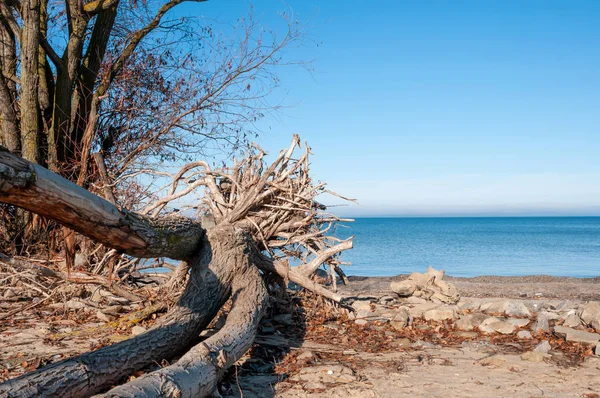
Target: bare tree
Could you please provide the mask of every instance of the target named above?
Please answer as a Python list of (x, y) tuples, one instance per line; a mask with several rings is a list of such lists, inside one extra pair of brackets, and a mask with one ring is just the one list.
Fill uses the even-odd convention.
[[(317, 196), (328, 192), (324, 183), (314, 183), (309, 170), (310, 147), (305, 146), (299, 156), (295, 156), (301, 140), (296, 135), (289, 148), (281, 152), (273, 162), (265, 164), (263, 151), (256, 147), (242, 160), (229, 167), (213, 169), (203, 160), (187, 164), (175, 176), (166, 196), (146, 209), (148, 216), (121, 209), (39, 166), (18, 157), (5, 150), (0, 152), (0, 200), (56, 220), (85, 235), (119, 251), (139, 257), (168, 257), (183, 260), (191, 266), (189, 281), (177, 304), (152, 330), (126, 341), (57, 363), (1, 384), (0, 393), (18, 397), (48, 395), (80, 397), (104, 391), (124, 377), (156, 361), (186, 353), (172, 365), (147, 374), (108, 392), (105, 396), (176, 396), (181, 397), (206, 396), (214, 392), (218, 380), (227, 368), (243, 355), (252, 343), (269, 294), (264, 278), (273, 277), (278, 283), (267, 284), (271, 292), (286, 288), (288, 280), (335, 301), (343, 299), (339, 294), (315, 283), (310, 277), (321, 265), (327, 264), (333, 272), (340, 272), (338, 254), (352, 247), (352, 239), (341, 241), (329, 234), (338, 218), (324, 212), (327, 207), (317, 201)], [(168, 203), (199, 189), (203, 194), (201, 208), (207, 221), (202, 225), (179, 215), (162, 214)], [(198, 336), (230, 296), (233, 304), (225, 325), (217, 334), (196, 345)], [(295, 258), (299, 265), (290, 267), (289, 258)]]

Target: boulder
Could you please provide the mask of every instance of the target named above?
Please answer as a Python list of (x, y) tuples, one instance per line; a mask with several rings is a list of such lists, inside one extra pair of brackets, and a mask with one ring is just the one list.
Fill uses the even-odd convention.
[(390, 325), (396, 330), (400, 330), (404, 328), (410, 324), (411, 318), (408, 309), (404, 307), (401, 307), (395, 315), (390, 321)]
[(408, 297), (413, 296), (435, 302), (440, 303), (449, 303), (453, 304), (457, 303), (460, 297), (458, 292), (455, 286), (443, 280), (444, 272), (436, 270), (429, 266), (427, 272), (424, 274), (413, 272), (406, 280), (402, 281), (392, 282), (390, 286), (391, 290), (395, 292), (402, 297)]
[(496, 332), (502, 334), (510, 334), (514, 332), (517, 327), (513, 324), (504, 319), (494, 317), (490, 317), (482, 322), (478, 327), (481, 332), (488, 333), (492, 333)]
[(566, 315), (566, 316), (564, 320), (563, 326), (574, 328), (576, 328), (582, 325), (582, 323), (580, 318), (575, 312), (571, 312)]
[(582, 321), (587, 325), (593, 328), (600, 333), (600, 302), (593, 301), (595, 302), (590, 302), (586, 304), (581, 307), (578, 314)]
[(481, 304), (480, 310), (488, 314), (503, 314), (508, 316), (523, 317), (529, 317), (531, 314), (530, 310), (523, 303), (519, 301), (507, 300), (501, 300), (497, 301), (493, 301)]
[(554, 332), (557, 336), (565, 338), (569, 342), (574, 342), (583, 344), (588, 345), (596, 346), (600, 339), (600, 334), (592, 333), (584, 331), (574, 329), (562, 326), (554, 326)]
[(480, 313), (476, 313), (474, 314), (464, 315), (459, 318), (455, 323), (455, 328), (459, 330), (467, 331), (471, 331), (478, 327), (484, 320), (488, 318), (488, 316), (484, 314)]
[(409, 312), (412, 317), (415, 318), (423, 318), (423, 315), (425, 312), (438, 307), (440, 305), (435, 303), (428, 302), (423, 304), (418, 304), (414, 306), (409, 308)]
[(535, 323), (532, 329), (536, 333), (544, 331), (546, 332), (550, 331), (549, 321), (548, 318), (541, 313), (542, 314), (539, 314)]
[(441, 321), (451, 319), (455, 319), (457, 316), (455, 309), (449, 307), (440, 307), (431, 309), (423, 312), (423, 318), (428, 321)]

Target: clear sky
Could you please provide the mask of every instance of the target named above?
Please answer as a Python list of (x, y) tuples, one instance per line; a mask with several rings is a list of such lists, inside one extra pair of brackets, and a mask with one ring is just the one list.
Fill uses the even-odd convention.
[[(361, 204), (338, 211), (345, 215), (361, 216), (410, 215), (600, 215), (600, 0), (507, 0), (321, 1), (266, 1), (253, 1), (256, 18), (266, 26), (280, 26), (279, 11), (290, 7), (301, 21), (310, 23), (313, 42), (289, 54), (293, 59), (314, 59), (312, 75), (299, 67), (279, 71), (289, 107), (276, 119), (268, 118), (262, 122), (264, 133), (259, 143), (271, 153), (286, 146), (294, 132), (313, 147), (313, 170), (317, 179), (327, 181), (331, 189), (358, 199)], [(213, 0), (185, 7), (187, 12), (227, 21), (247, 14), (249, 2)]]

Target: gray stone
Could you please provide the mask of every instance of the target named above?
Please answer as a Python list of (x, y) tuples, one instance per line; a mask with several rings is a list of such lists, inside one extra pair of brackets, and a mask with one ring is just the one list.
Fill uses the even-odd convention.
[(566, 339), (566, 341), (579, 343), (587, 345), (591, 345), (595, 346), (600, 340), (600, 334), (592, 333), (584, 331), (577, 330), (562, 326), (554, 326), (554, 332), (555, 334)]
[(600, 302), (593, 301), (595, 302), (590, 302), (586, 304), (581, 307), (578, 315), (585, 324), (592, 327), (597, 331), (600, 332)]
[(574, 312), (569, 312), (565, 318), (563, 325), (564, 326), (574, 328), (581, 326), (582, 324), (581, 320), (577, 314), (573, 311)]
[(509, 322), (504, 319), (494, 317), (490, 317), (481, 323), (478, 327), (479, 330), (485, 333), (491, 333), (496, 332), (502, 334), (511, 334), (516, 330), (516, 326)]
[(480, 306), (481, 306), (482, 300), (480, 299), (467, 299), (461, 298), (459, 302), (457, 303), (458, 307), (462, 310), (467, 310), (472, 311), (479, 310)]
[(550, 331), (549, 321), (547, 317), (542, 314), (539, 314), (535, 323), (532, 329), (535, 333), (543, 331), (547, 332)]
[(423, 298), (412, 296), (411, 296), (402, 300), (403, 303), (410, 304), (421, 304), (428, 303), (429, 301)]
[(371, 311), (371, 302), (366, 300), (357, 300), (352, 304), (352, 308), (356, 310), (357, 312), (362, 310)]
[(536, 351), (530, 351), (526, 352), (521, 355), (521, 359), (525, 361), (536, 362), (543, 362), (546, 358), (550, 358), (551, 356), (542, 352)]
[(453, 308), (445, 307), (441, 307), (432, 309), (423, 312), (423, 319), (430, 321), (441, 321), (451, 319), (455, 319), (457, 316), (456, 312)]
[(542, 311), (538, 313), (538, 317), (541, 316), (542, 316), (549, 320), (555, 320), (560, 319), (560, 317), (557, 313), (546, 311)]
[(535, 347), (534, 350), (536, 352), (540, 352), (546, 354), (551, 350), (551, 347), (548, 341), (546, 340), (544, 340)]
[(525, 330), (522, 330), (517, 333), (517, 337), (520, 339), (531, 339), (532, 337), (531, 333), (529, 331)]
[(474, 314), (464, 315), (459, 318), (455, 323), (455, 328), (459, 330), (467, 331), (471, 331), (478, 327), (485, 319), (490, 318), (486, 315), (481, 313), (476, 313)]
[(360, 326), (364, 326), (364, 325), (368, 324), (368, 320), (364, 319), (357, 319), (356, 321), (355, 319), (355, 324)]
[(439, 304), (428, 302), (423, 304), (418, 304), (413, 307), (412, 306), (409, 310), (410, 315), (414, 318), (421, 318), (423, 317), (423, 313), (429, 310), (439, 307)]
[(520, 328), (524, 327), (528, 325), (530, 321), (529, 319), (521, 318), (511, 318), (506, 321)]
[(523, 303), (519, 301), (507, 300), (502, 300), (498, 301), (493, 301), (481, 304), (480, 310), (484, 312), (490, 314), (504, 314), (508, 316), (527, 317), (531, 315), (530, 311)]
[(409, 312), (407, 308), (401, 307), (395, 315), (390, 321), (390, 325), (396, 330), (400, 330), (406, 327), (410, 322), (410, 316)]
[(145, 332), (146, 332), (146, 328), (138, 325), (133, 327), (132, 326), (131, 333), (134, 336), (139, 335)]
[(402, 297), (407, 297), (413, 295), (417, 287), (414, 282), (407, 280), (403, 280), (405, 281), (391, 282), (390, 289)]

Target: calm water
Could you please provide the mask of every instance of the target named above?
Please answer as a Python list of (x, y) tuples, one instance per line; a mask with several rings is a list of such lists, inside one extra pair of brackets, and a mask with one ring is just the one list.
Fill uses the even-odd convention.
[(351, 261), (354, 265), (343, 268), (348, 275), (389, 276), (403, 273), (424, 272), (428, 265), (445, 270), (447, 274), (455, 276), (500, 275), (523, 275), (542, 274), (559, 276), (592, 277), (600, 275), (600, 217), (537, 217), (533, 218), (363, 218), (338, 229), (338, 236), (345, 237), (355, 235), (354, 248), (343, 255), (344, 261)]

